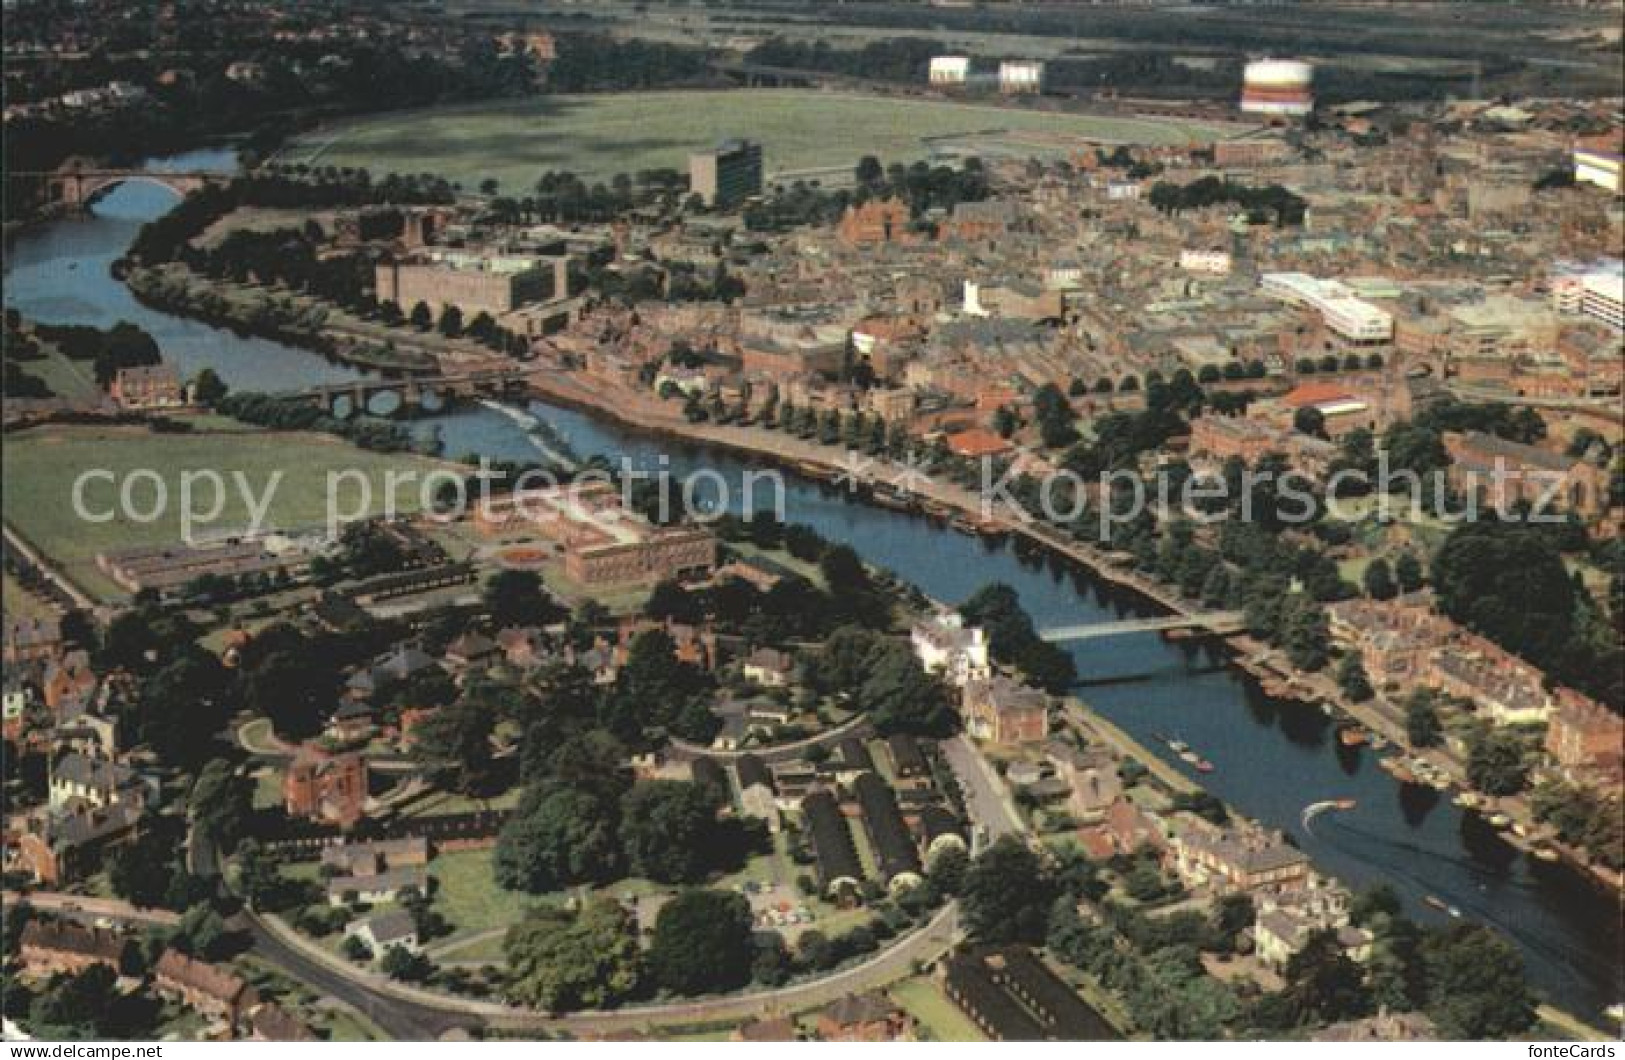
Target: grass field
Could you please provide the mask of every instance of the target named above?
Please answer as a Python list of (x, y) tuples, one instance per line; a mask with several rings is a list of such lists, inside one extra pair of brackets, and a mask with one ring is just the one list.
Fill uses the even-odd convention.
[(474, 189), (487, 177), (499, 180), (505, 194), (524, 195), (545, 170), (568, 170), (595, 180), (661, 166), (686, 169), (688, 153), (732, 136), (761, 141), (768, 175), (850, 166), (867, 153), (889, 163), (926, 157), (928, 140), (996, 131), (1018, 134), (1063, 134), (1106, 141), (1156, 144), (1186, 142), (1207, 130), (1201, 123), (1052, 113), (984, 105), (863, 96), (791, 89), (763, 89), (714, 92), (688, 91), (545, 97), (390, 114), (321, 128), (294, 142), (277, 157), (280, 162), (367, 168), (372, 174), (432, 172)]
[(893, 999), (918, 1022), (921, 1039), (943, 1042), (982, 1042), (987, 1040), (977, 1027), (948, 999), (931, 979), (922, 976), (905, 980), (892, 986), (888, 991)]
[[(420, 477), (437, 464), (419, 456), (371, 453), (325, 436), (301, 433), (155, 434), (142, 427), (61, 425), (28, 430), (8, 437), (4, 474), (4, 519), (64, 569), (85, 592), (110, 599), (127, 595), (97, 570), (94, 558), (99, 551), (179, 542), (182, 522), (179, 501), (183, 474), (214, 469), (226, 484), (226, 496), (215, 519), (194, 521), (194, 534), (240, 529), (250, 523), (249, 508), (233, 474), (239, 471), (251, 494), (262, 499), (275, 482), (265, 521), (271, 526), (287, 529), (322, 526), (328, 519), (328, 479), (355, 468), (371, 486), (373, 512), (382, 508), (387, 471), (417, 470)], [(152, 469), (163, 483), (170, 501), (163, 514), (148, 523), (121, 516), (107, 522), (88, 522), (74, 513), (73, 488), (81, 473), (92, 469), (109, 471), (114, 477), (87, 480), (83, 493), (86, 511), (101, 514), (117, 507), (120, 485), (141, 469)], [(338, 485), (334, 507), (344, 517), (359, 509), (359, 482), (353, 476), (333, 478)], [(152, 506), (158, 490), (151, 478), (138, 475), (130, 493), (139, 514)], [(209, 515), (214, 499), (210, 487), (200, 478), (193, 487), (193, 512)], [(413, 511), (419, 506), (416, 485), (397, 490), (397, 511)]]

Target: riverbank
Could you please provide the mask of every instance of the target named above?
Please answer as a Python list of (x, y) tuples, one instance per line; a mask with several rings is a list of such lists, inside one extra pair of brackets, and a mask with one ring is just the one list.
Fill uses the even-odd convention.
[[(669, 402), (623, 389), (580, 385), (563, 371), (533, 372), (529, 384), (544, 400), (606, 418), (628, 429), (666, 436), (688, 443), (720, 448), (824, 482), (859, 488), (889, 487), (905, 474), (926, 513), (943, 517), (958, 529), (987, 534), (1007, 534), (1085, 568), (1093, 577), (1171, 615), (1188, 617), (1202, 612), (1201, 606), (1122, 563), (1103, 550), (1071, 538), (1021, 512), (996, 510), (979, 493), (920, 475), (917, 470), (884, 458), (863, 458), (859, 464), (844, 450), (757, 427), (690, 422)], [(1456, 788), (1470, 790), (1462, 762), (1443, 751), (1419, 752), (1410, 747), (1402, 726), (1382, 715), (1375, 700), (1363, 704), (1350, 701), (1327, 672), (1311, 673), (1292, 666), (1280, 651), (1246, 634), (1220, 638), (1228, 666), (1256, 681), (1270, 697), (1329, 707), (1412, 755), (1419, 753), (1449, 774)], [(1575, 849), (1557, 841), (1550, 828), (1536, 821), (1527, 798), (1496, 799), (1495, 811), (1506, 813), (1514, 823), (1501, 839), (1530, 856), (1540, 847), (1555, 850), (1570, 869), (1617, 899), (1625, 878), (1587, 860)]]

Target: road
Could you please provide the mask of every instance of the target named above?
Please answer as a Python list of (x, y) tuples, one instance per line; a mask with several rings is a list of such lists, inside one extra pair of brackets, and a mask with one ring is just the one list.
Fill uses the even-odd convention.
[(987, 840), (992, 841), (1006, 835), (1018, 835), (1025, 831), (1022, 819), (1011, 800), (1003, 783), (983, 756), (969, 743), (968, 738), (962, 734), (940, 743), (947, 761), (960, 781), (964, 794), (967, 812), (974, 823), (985, 828)]
[(255, 952), (295, 977), (356, 1007), (392, 1036), (404, 1040), (435, 1040), (454, 1028), (481, 1025), (514, 1032), (566, 1033), (578, 1036), (688, 1024), (741, 1021), (768, 1010), (801, 1011), (832, 1002), (848, 994), (882, 987), (911, 974), (917, 963), (928, 964), (946, 952), (958, 938), (957, 906), (951, 903), (937, 912), (926, 924), (865, 961), (824, 977), (770, 990), (684, 1002), (645, 1005), (556, 1016), (493, 1002), (459, 998), (391, 982), (351, 965), (296, 934), (292, 929), (249, 914), (242, 918), (255, 937)]

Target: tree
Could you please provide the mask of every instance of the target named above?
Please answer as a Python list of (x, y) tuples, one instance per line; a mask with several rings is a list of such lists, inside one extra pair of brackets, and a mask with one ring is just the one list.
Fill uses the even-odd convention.
[(966, 871), (960, 894), (967, 930), (979, 942), (998, 945), (1017, 942), (1040, 943), (1044, 937), (1050, 909), (1057, 895), (1057, 888), (1048, 868), (1032, 850), (1014, 836), (1003, 836), (973, 859)]
[(1425, 937), (1420, 948), (1425, 970), (1427, 1002), (1425, 1007), (1445, 1040), (1493, 1040), (1523, 1035), (1535, 1021), (1534, 1002), (1525, 980), (1522, 959), (1511, 943), (1480, 924), (1458, 924)]
[(1369, 1013), (1370, 999), (1363, 986), (1363, 974), (1359, 966), (1345, 954), (1334, 929), (1315, 930), (1301, 950), (1289, 959), (1285, 969), (1285, 977), (1288, 983), (1287, 994), (1300, 1022), (1323, 1024), (1355, 1019)]
[(615, 806), (585, 791), (545, 782), (527, 788), (516, 810), (499, 835), (493, 865), (498, 884), (513, 890), (541, 893), (582, 882), (603, 883), (618, 876), (621, 862)]
[(1566, 646), (1574, 626), (1575, 590), (1559, 552), (1542, 528), (1512, 524), (1473, 522), (1460, 525), (1452, 531), (1434, 559), (1433, 582), (1441, 609), (1453, 619), (1539, 665), (1557, 657)]
[(739, 988), (749, 980), (754, 954), (751, 910), (743, 895), (729, 891), (697, 889), (684, 891), (660, 908), (648, 957), (648, 966), (658, 986), (680, 995), (724, 992)]
[(1405, 720), (1407, 740), (1415, 748), (1430, 748), (1438, 745), (1442, 735), (1442, 727), (1430, 691), (1417, 688), (1406, 701)]
[(1363, 702), (1372, 698), (1373, 690), (1368, 677), (1358, 655), (1351, 653), (1342, 658), (1338, 666), (1337, 679), (1341, 691), (1352, 702)]
[(888, 644), (874, 657), (869, 674), (863, 681), (858, 693), (858, 701), (868, 712), (879, 734), (905, 733), (924, 736), (948, 736), (956, 729), (957, 717), (948, 688), (938, 675), (924, 671), (908, 648), (900, 644)]
[(1408, 551), (1401, 554), (1395, 563), (1395, 574), (1399, 589), (1403, 593), (1411, 593), (1420, 589), (1424, 583), (1424, 574), (1421, 563), (1413, 553)]
[(1366, 594), (1374, 600), (1384, 601), (1392, 599), (1399, 592), (1389, 565), (1385, 559), (1379, 557), (1373, 560), (1367, 568), (1363, 576), (1363, 584)]
[(463, 322), (462, 311), (457, 305), (448, 304), (443, 308), (438, 325), (440, 333), (446, 337), (453, 338), (459, 337), (463, 332)]
[(1487, 794), (1498, 796), (1516, 794), (1527, 785), (1528, 768), (1524, 743), (1516, 733), (1502, 729), (1475, 732), (1468, 741), (1467, 777), (1474, 788)]
[(433, 316), (430, 308), (425, 301), (419, 301), (413, 307), (408, 317), (408, 321), (419, 330), (426, 331), (433, 325)]
[(433, 711), (416, 727), (411, 756), (424, 765), (426, 775), (433, 783), (463, 794), (471, 795), (489, 792), (496, 775), (495, 765), (492, 760), (492, 742), (496, 719), (494, 711), (475, 696), (466, 695), (456, 702)]
[(431, 961), (421, 953), (415, 953), (401, 945), (391, 945), (385, 951), (379, 963), (380, 970), (393, 979), (408, 982), (420, 982), (429, 978), (434, 972), (434, 967)]
[(215, 961), (227, 955), (231, 948), (231, 940), (224, 921), (221, 916), (206, 904), (200, 903), (189, 908), (180, 919), (171, 942), (177, 949), (200, 960)]
[(209, 406), (213, 406), (228, 393), (228, 388), (214, 369), (206, 367), (200, 371), (194, 379), (192, 386), (194, 399), (197, 403)]
[(504, 944), (509, 971), (506, 981), (507, 995), (513, 1000), (556, 1013), (582, 1008), (605, 1008), (629, 998), (637, 988), (642, 968), (635, 921), (616, 901), (604, 895), (589, 900), (578, 913), (550, 906), (534, 907), (523, 920), (509, 928)]
[(232, 853), (241, 837), (246, 836), (253, 813), (254, 782), (248, 777), (240, 774), (232, 764), (222, 759), (215, 759), (204, 767), (193, 786), (188, 802), (190, 816), (194, 826), (208, 836), (225, 855)]
[(694, 883), (703, 878), (716, 852), (716, 809), (712, 796), (695, 783), (672, 780), (651, 780), (637, 782), (621, 801), (621, 836), (630, 872), (662, 883)]
[(539, 576), (534, 571), (516, 570), (502, 570), (492, 576), (486, 584), (482, 600), (493, 624), (498, 627), (521, 625), (544, 625), (559, 621), (565, 613), (546, 591)]

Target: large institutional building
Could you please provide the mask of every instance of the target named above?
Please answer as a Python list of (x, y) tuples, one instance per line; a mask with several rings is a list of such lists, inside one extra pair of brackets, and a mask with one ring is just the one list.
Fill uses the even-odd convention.
[(763, 185), (763, 162), (761, 145), (745, 140), (728, 140), (713, 149), (692, 154), (689, 160), (691, 190), (700, 196), (707, 206), (727, 208), (761, 192)]
[(706, 529), (694, 526), (656, 526), (623, 506), (618, 491), (606, 482), (523, 491), (494, 498), (476, 507), (474, 521), (481, 533), (498, 534), (521, 531), (538, 534), (550, 541), (561, 555), (565, 576), (585, 586), (658, 581), (676, 576), (709, 572), (716, 564), (716, 538)]
[(380, 302), (392, 301), (407, 313), (419, 302), (425, 303), (437, 319), (448, 305), (456, 305), (466, 318), (484, 311), (495, 318), (528, 304), (568, 294), (568, 259), (438, 249), (403, 260), (380, 262), (375, 270), (376, 296)]

